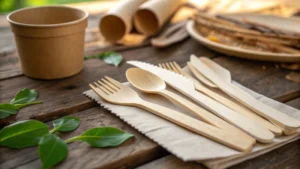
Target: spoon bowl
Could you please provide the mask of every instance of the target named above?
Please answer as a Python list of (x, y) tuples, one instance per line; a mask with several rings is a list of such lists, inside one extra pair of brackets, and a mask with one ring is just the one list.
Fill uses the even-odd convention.
[(126, 71), (126, 76), (129, 82), (136, 88), (146, 93), (154, 93), (159, 91), (163, 91), (166, 87), (166, 83), (159, 77), (149, 72), (139, 68), (131, 68)]

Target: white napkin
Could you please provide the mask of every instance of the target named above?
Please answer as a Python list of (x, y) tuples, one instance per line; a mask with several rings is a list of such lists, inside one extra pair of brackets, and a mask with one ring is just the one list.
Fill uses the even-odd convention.
[[(299, 139), (299, 135), (285, 136), (276, 137), (273, 143), (269, 144), (263, 144), (257, 143), (249, 154), (242, 153), (213, 141), (202, 136), (189, 131), (168, 121), (161, 118), (139, 108), (128, 106), (115, 105), (105, 102), (96, 94), (91, 90), (84, 92), (83, 94), (96, 101), (102, 106), (110, 111), (124, 121), (160, 145), (171, 153), (184, 161), (198, 161), (210, 168), (215, 169), (220, 169), (225, 168), (265, 153), (281, 146), (295, 140)], [(296, 109), (261, 95), (234, 82), (232, 82), (259, 100), (266, 104), (271, 106), (300, 120), (300, 111)], [(163, 97), (153, 94), (145, 94), (136, 90), (141, 97), (146, 100), (181, 112), (190, 115), (190, 114)], [(123, 83), (129, 86), (134, 89), (129, 83)], [(177, 92), (177, 94), (182, 95)]]

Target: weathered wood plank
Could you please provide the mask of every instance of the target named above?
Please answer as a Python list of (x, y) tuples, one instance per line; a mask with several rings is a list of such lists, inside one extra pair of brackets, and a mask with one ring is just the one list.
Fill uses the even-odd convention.
[(171, 155), (164, 157), (154, 161), (141, 166), (136, 168), (137, 169), (205, 169), (205, 167), (200, 164), (193, 162), (185, 162), (172, 155)]
[[(18, 91), (25, 87), (37, 89), (40, 95), (39, 99), (43, 100), (43, 104), (27, 107), (21, 110), (17, 116), (17, 120), (22, 120), (30, 118), (37, 119), (44, 121), (50, 120), (59, 117), (59, 116), (77, 112), (90, 107), (95, 106), (93, 101), (84, 97), (81, 92), (89, 89), (88, 84), (105, 76), (110, 76), (122, 82), (125, 81), (125, 72), (130, 66), (124, 62), (117, 68), (106, 64), (99, 60), (89, 60), (84, 63), (84, 70), (80, 73), (72, 77), (58, 80), (38, 80), (29, 78), (25, 76), (16, 77), (11, 79), (2, 80), (0, 86), (0, 102), (7, 102), (11, 100)], [(198, 45), (199, 44), (191, 39), (184, 43), (177, 44), (173, 47), (162, 50), (156, 50), (151, 47), (147, 47), (121, 52), (125, 59), (126, 60), (142, 60), (156, 64), (161, 62), (176, 61), (182, 65), (188, 60), (188, 56), (190, 53), (194, 53), (198, 55), (205, 53), (210, 56), (214, 56), (216, 54)]]
[(300, 110), (300, 97), (298, 98), (297, 98), (286, 103), (289, 105), (299, 110)]
[[(291, 143), (279, 148), (264, 155), (258, 157), (254, 159), (249, 160), (229, 168), (232, 169), (281, 169), (285, 168), (292, 169), (299, 169), (300, 165), (300, 139), (298, 141)], [(151, 162), (141, 166), (136, 169), (151, 169), (155, 168), (156, 169), (203, 169), (207, 168), (200, 164), (194, 162), (190, 162), (186, 163), (172, 155), (170, 155)]]
[[(75, 169), (90, 168), (108, 169), (109, 168), (131, 168), (166, 155), (165, 149), (164, 150), (134, 129), (104, 109), (97, 106), (97, 107), (73, 114), (73, 116), (79, 117), (81, 121), (79, 128), (74, 131), (66, 133), (61, 133), (60, 136), (65, 139), (78, 135), (90, 128), (108, 126), (116, 127), (135, 135), (134, 139), (129, 140), (120, 146), (115, 148), (91, 148), (88, 144), (81, 142), (76, 142), (68, 144), (69, 150), (69, 154), (67, 159), (55, 168), (71, 168)], [(37, 147), (15, 150), (1, 147), (0, 152), (1, 156), (0, 161), (0, 168), (6, 169), (19, 168), (27, 169), (37, 168), (41, 168), (41, 163), (38, 158)], [(52, 127), (52, 122), (49, 122), (50, 130)]]

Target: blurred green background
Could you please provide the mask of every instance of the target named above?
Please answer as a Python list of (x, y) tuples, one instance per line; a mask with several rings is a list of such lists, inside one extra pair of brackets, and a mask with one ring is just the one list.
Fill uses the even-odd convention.
[(96, 0), (0, 0), (0, 13), (7, 13), (20, 8), (27, 7), (35, 6), (48, 5), (61, 4), (74, 3), (81, 2), (94, 1), (98, 1)]

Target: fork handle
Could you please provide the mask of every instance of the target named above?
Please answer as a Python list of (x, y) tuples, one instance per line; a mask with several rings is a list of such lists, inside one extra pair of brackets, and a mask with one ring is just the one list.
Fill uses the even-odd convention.
[(252, 147), (255, 142), (255, 140), (243, 139), (242, 140), (239, 134), (240, 133), (231, 133), (226, 130), (223, 130), (203, 122), (193, 118), (184, 114), (168, 108), (149, 102), (142, 100), (135, 104), (135, 106), (136, 106), (146, 110), (156, 115), (174, 123), (180, 126), (196, 133), (204, 136), (210, 139), (222, 144), (230, 147), (239, 151), (247, 152), (251, 150)]

